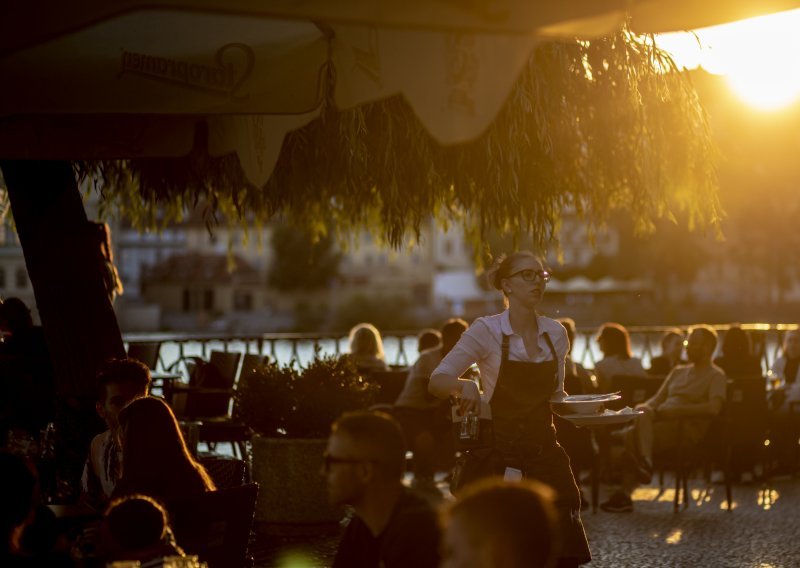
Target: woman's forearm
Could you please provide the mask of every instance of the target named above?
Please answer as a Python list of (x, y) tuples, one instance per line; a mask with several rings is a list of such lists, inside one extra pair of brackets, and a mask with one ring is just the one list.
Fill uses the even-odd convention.
[(466, 380), (462, 381), (457, 377), (450, 376), (442, 373), (434, 373), (430, 379), (428, 387), (429, 392), (434, 396), (441, 399), (445, 399), (454, 395), (460, 395), (463, 387), (462, 382), (467, 382)]

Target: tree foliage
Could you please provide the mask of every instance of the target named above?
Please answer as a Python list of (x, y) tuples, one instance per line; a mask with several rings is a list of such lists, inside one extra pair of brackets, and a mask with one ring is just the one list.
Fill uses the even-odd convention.
[(535, 50), (501, 111), (487, 131), (470, 143), (444, 147), (435, 142), (401, 96), (342, 111), (335, 109), (330, 94), (319, 119), (287, 135), (274, 174), (264, 187), (253, 187), (245, 178), (235, 156), (210, 158), (205, 151), (205, 134), (199, 130), (194, 152), (181, 159), (149, 159), (76, 164), (79, 172), (97, 174), (107, 203), (142, 225), (157, 225), (178, 218), (187, 205), (203, 201), (209, 203), (208, 218), (211, 225), (216, 210), (231, 218), (248, 216), (262, 222), (280, 215), (323, 234), (329, 221), (341, 232), (367, 229), (399, 248), (407, 232), (418, 233), (421, 223), (432, 215), (442, 223), (462, 222), (471, 241), (478, 245), (490, 229), (516, 237), (529, 236), (540, 248), (554, 239), (563, 207), (574, 207), (592, 229), (601, 226), (613, 209), (628, 209), (638, 232), (651, 230), (656, 220), (683, 210), (690, 226), (715, 226), (721, 214), (716, 191), (716, 155), (705, 114), (687, 74), (678, 70), (672, 60), (656, 47), (651, 36), (637, 36), (624, 29), (604, 40), (547, 42)]
[(276, 226), (273, 232), (271, 241), (274, 254), (274, 258), (269, 270), (268, 280), (270, 285), (282, 291), (314, 290), (327, 287), (337, 275), (341, 254), (334, 249), (332, 238), (325, 236), (316, 240), (309, 233), (288, 225), (282, 224)]

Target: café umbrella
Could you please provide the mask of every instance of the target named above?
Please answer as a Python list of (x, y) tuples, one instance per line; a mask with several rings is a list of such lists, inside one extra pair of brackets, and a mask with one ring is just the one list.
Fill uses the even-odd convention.
[(270, 178), (286, 135), (318, 117), (328, 95), (340, 110), (402, 94), (423, 126), (439, 144), (448, 145), (473, 140), (488, 128), (506, 100), (534, 48), (542, 41), (578, 37), (589, 40), (612, 33), (628, 20), (632, 31), (647, 33), (696, 28), (796, 7), (798, 2), (731, 0), (711, 3), (651, 1), (572, 0), (558, 3), (541, 3), (518, 0), (467, 2), (416, 0), (374, 2), (365, 0), (337, 1), (178, 0), (150, 3), (131, 0), (111, 3), (83, 0), (67, 4), (52, 2), (5, 3), (0, 9), (0, 75), (5, 79), (0, 94), (0, 157), (7, 159), (55, 159), (78, 160), (185, 156), (194, 146), (199, 126), (206, 131), (209, 156), (236, 155), (248, 181), (259, 188)]

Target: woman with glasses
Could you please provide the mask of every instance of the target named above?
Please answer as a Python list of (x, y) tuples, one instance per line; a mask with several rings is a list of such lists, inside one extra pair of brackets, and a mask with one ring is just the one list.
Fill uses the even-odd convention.
[[(569, 347), (566, 331), (559, 322), (537, 314), (550, 275), (536, 256), (529, 252), (518, 252), (497, 260), (487, 274), (490, 284), (503, 293), (507, 310), (498, 314), (477, 319), (431, 375), (429, 391), (440, 398), (452, 397), (458, 404), (460, 414), (480, 412), (481, 402), (486, 401), (491, 408), (494, 449), (489, 467), (480, 467), (485, 473), (512, 476), (521, 474), (551, 486), (557, 494), (556, 503), (564, 545), (558, 567), (576, 566), (590, 561), (591, 557), (580, 516), (580, 496), (566, 454), (557, 442), (550, 404), (563, 400), (565, 360)], [(481, 374), (482, 394), (474, 382), (458, 379), (472, 363), (477, 363)]]

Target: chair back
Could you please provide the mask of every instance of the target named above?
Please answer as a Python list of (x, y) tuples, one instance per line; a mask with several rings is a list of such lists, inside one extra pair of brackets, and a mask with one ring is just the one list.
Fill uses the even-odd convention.
[(203, 455), (198, 458), (199, 463), (206, 469), (209, 475), (218, 489), (225, 489), (242, 486), (245, 480), (246, 465), (243, 459), (223, 455), (213, 454), (211, 455)]
[(211, 568), (240, 568), (248, 565), (248, 548), (259, 484), (253, 483), (232, 488), (222, 489), (195, 496), (168, 504), (173, 531), (178, 545), (189, 554), (196, 555)]
[(766, 439), (769, 422), (769, 414), (765, 378), (759, 374), (745, 378), (729, 379), (727, 383), (727, 392), (725, 414), (727, 421), (728, 433), (734, 448), (748, 447), (761, 449)]
[(129, 345), (127, 354), (129, 358), (135, 359), (145, 364), (150, 370), (155, 370), (157, 366), (161, 343), (159, 342), (131, 342)]
[(239, 383), (250, 378), (254, 375), (258, 367), (265, 365), (269, 358), (270, 357), (260, 354), (247, 353), (243, 355), (239, 379)]
[(403, 389), (408, 375), (408, 368), (403, 370), (381, 371), (376, 371), (369, 373), (368, 380), (376, 383), (381, 387), (376, 397), (375, 403), (393, 405), (396, 400)]
[(242, 354), (238, 352), (230, 352), (212, 351), (208, 363), (198, 361), (190, 377), (190, 384), (192, 388), (188, 390), (185, 407), (185, 415), (190, 418), (198, 419), (229, 416), (231, 401), (233, 397), (233, 389), (239, 364)]
[(645, 402), (651, 398), (656, 393), (663, 383), (665, 377), (652, 375), (644, 376), (614, 375), (611, 380), (611, 384), (612, 392), (620, 391), (621, 399), (611, 404), (605, 405), (611, 408), (620, 409), (626, 406), (633, 408), (637, 405)]
[(224, 380), (226, 388), (232, 388), (235, 383), (240, 362), (242, 358), (242, 353), (235, 352), (211, 351), (209, 363), (217, 369)]

